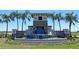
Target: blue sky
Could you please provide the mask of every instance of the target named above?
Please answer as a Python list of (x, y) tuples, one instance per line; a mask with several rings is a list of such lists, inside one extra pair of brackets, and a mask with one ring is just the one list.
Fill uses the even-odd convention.
[[(62, 13), (63, 16), (65, 13), (69, 13), (73, 12), (78, 15), (78, 20), (79, 18), (79, 10), (29, 10), (31, 14), (32, 13), (51, 13), (55, 12), (56, 13)], [(16, 29), (16, 21), (13, 21), (9, 23), (9, 31), (13, 30), (11, 29)], [(27, 26), (32, 26), (33, 24), (33, 20), (29, 21), (27, 19), (26, 25), (24, 25), (24, 30), (25, 30), (29, 27)], [(61, 24), (62, 29), (68, 29), (68, 25), (70, 24), (66, 23), (65, 24), (65, 20), (64, 22), (62, 19)], [(74, 27), (72, 24), (72, 31), (79, 31), (79, 23), (76, 23)], [(3, 25), (1, 22), (0, 24), (0, 31), (5, 31), (6, 30), (6, 26), (4, 22)], [(12, 11), (16, 11), (14, 10), (0, 10), (0, 14), (3, 13), (1, 14), (5, 13), (8, 14), (12, 12)], [(55, 29), (58, 30), (59, 30), (58, 22), (56, 20), (55, 22)], [(52, 26), (52, 20), (48, 18), (48, 25), (51, 26)], [(19, 20), (19, 30), (21, 30), (21, 20)], [(17, 10), (20, 12), (24, 12), (26, 10)]]

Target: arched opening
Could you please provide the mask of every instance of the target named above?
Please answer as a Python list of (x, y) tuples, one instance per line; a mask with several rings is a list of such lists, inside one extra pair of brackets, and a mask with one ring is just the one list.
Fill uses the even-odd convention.
[(44, 27), (36, 27), (35, 34), (46, 34)]

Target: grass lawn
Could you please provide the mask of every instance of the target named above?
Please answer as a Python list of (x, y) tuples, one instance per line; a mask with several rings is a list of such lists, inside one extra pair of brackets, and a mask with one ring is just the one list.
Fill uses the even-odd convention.
[(74, 41), (69, 41), (67, 42), (62, 45), (29, 45), (25, 43), (17, 42), (12, 42), (14, 41), (8, 42), (4, 42), (4, 39), (0, 39), (0, 49), (79, 49), (79, 38), (75, 38), (77, 39)]
[(32, 46), (32, 48), (33, 48), (36, 49), (34, 48), (43, 49), (79, 49), (79, 45), (75, 44), (76, 45), (73, 44), (71, 45), (56, 45), (54, 46), (50, 45), (46, 45), (36, 46)]
[(79, 32), (72, 32), (72, 35), (76, 35), (79, 36)]
[(3, 49), (79, 49), (79, 44), (74, 44), (62, 45), (32, 45), (20, 44), (11, 44), (9, 43), (5, 44), (1, 44), (0, 42), (0, 48)]

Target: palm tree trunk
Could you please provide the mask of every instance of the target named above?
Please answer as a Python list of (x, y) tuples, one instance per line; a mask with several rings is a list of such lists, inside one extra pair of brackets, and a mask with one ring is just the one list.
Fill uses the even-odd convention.
[(69, 31), (70, 37), (72, 36), (71, 33), (71, 23), (70, 21), (69, 27)]
[(55, 22), (53, 18), (53, 31), (55, 31)]
[(53, 28), (54, 34), (53, 32), (54, 36), (56, 35), (55, 30), (55, 20), (53, 18)]
[(22, 19), (22, 32), (23, 30), (23, 23), (24, 21)]
[(8, 29), (8, 22), (6, 22), (6, 33), (5, 37), (7, 37)]
[(61, 27), (60, 20), (58, 21), (59, 23), (59, 27), (61, 32)]
[(19, 23), (17, 18), (17, 32), (19, 28)]

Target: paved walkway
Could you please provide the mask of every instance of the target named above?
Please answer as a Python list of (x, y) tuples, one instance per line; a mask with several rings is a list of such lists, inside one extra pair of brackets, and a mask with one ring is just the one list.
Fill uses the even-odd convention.
[(50, 39), (26, 39), (22, 38), (18, 38), (14, 40), (17, 41), (18, 41), (30, 44), (37, 44), (35, 45), (42, 44), (54, 44), (52, 45), (57, 44), (61, 44), (67, 41), (67, 39), (65, 38), (55, 38), (48, 40)]

